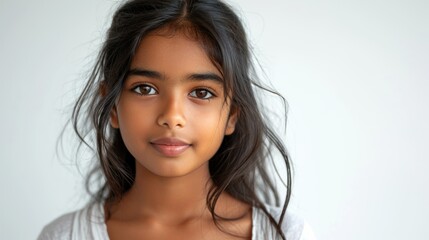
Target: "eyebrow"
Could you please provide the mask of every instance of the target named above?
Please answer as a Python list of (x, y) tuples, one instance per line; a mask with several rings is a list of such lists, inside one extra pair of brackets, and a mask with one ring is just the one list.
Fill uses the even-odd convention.
[[(212, 72), (205, 72), (201, 73), (194, 73), (190, 74), (185, 78), (188, 80), (193, 81), (197, 81), (210, 80), (223, 84), (223, 78), (217, 74)], [(163, 80), (166, 78), (162, 73), (155, 71), (139, 68), (132, 68), (134, 69), (130, 69), (127, 73), (127, 76), (131, 76), (134, 75)]]
[(198, 73), (190, 74), (187, 78), (187, 79), (195, 81), (204, 80), (212, 80), (217, 82), (223, 84), (223, 80), (221, 77), (214, 73), (210, 72), (205, 72), (207, 73)]
[(127, 76), (131, 76), (134, 75), (146, 77), (158, 79), (163, 79), (163, 77), (161, 73), (154, 71), (152, 71), (144, 69), (136, 68), (132, 68), (134, 69), (130, 69), (127, 73)]

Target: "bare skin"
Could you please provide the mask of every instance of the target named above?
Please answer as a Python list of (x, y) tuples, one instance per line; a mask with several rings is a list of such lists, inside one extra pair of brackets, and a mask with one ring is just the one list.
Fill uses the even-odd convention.
[(215, 211), (217, 215), (235, 220), (219, 221), (224, 232), (216, 226), (206, 205), (206, 198), (212, 182), (210, 178), (208, 162), (218, 149), (224, 137), (234, 132), (237, 115), (230, 110), (229, 100), (225, 101), (221, 73), (212, 63), (198, 42), (178, 32), (171, 36), (157, 33), (146, 36), (142, 41), (131, 64), (132, 72), (127, 79), (120, 97), (111, 114), (111, 126), (120, 129), (122, 137), (127, 148), (136, 160), (136, 178), (132, 187), (117, 204), (110, 207), (110, 218), (105, 222), (110, 239), (199, 239), (251, 239), (252, 207), (236, 199), (226, 193), (222, 194), (217, 203)]
[(242, 238), (234, 237), (233, 235), (222, 232), (214, 223), (210, 213), (206, 207), (205, 202), (205, 186), (204, 181), (195, 182), (193, 177), (199, 177), (196, 175), (204, 174), (206, 166), (201, 169), (189, 175), (180, 178), (172, 179), (155, 179), (144, 181), (139, 181), (122, 200), (119, 204), (114, 206), (112, 210), (112, 216), (106, 223), (110, 239), (200, 239), (250, 239), (251, 233), (251, 209), (248, 205), (238, 201), (226, 194), (223, 194), (216, 207), (216, 213), (222, 216), (237, 219), (233, 221), (221, 222), (222, 226), (227, 232), (241, 236)]

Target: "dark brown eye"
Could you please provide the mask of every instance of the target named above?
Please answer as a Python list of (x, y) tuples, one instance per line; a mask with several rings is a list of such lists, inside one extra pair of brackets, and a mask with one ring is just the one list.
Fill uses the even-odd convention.
[(192, 97), (202, 99), (209, 99), (213, 97), (214, 97), (214, 93), (213, 95), (209, 90), (205, 89), (196, 89), (192, 91), (189, 95)]
[(133, 91), (141, 95), (153, 95), (157, 93), (157, 91), (152, 86), (143, 84), (137, 86), (132, 89)]

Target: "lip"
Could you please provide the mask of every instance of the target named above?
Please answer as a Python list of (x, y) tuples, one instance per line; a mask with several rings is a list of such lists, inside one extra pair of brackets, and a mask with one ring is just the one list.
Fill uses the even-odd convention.
[(178, 156), (188, 149), (191, 145), (192, 144), (187, 143), (187, 142), (177, 138), (159, 138), (149, 142), (153, 146), (156, 151), (167, 157), (174, 157)]

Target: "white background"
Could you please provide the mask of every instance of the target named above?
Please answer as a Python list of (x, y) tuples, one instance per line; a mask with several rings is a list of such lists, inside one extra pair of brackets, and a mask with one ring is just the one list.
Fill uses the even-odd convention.
[[(287, 145), (291, 153), (295, 168), (295, 180), (292, 208), (309, 222), (319, 239), (429, 239), (429, 191), (429, 167), (427, 150), (429, 146), (429, 2), (422, 0), (286, 1), (275, 0), (263, 1), (235, 0), (230, 3), (239, 9), (248, 29), (253, 46), (268, 79), (288, 99), (289, 109)], [(79, 208), (85, 201), (81, 177), (73, 155), (58, 157), (55, 152), (58, 136), (70, 113), (73, 100), (81, 87), (99, 46), (116, 1), (110, 0), (38, 1), (0, 0), (0, 190), (0, 239), (35, 239), (44, 225), (61, 214)], [(65, 141), (65, 150), (70, 149), (71, 144)]]

